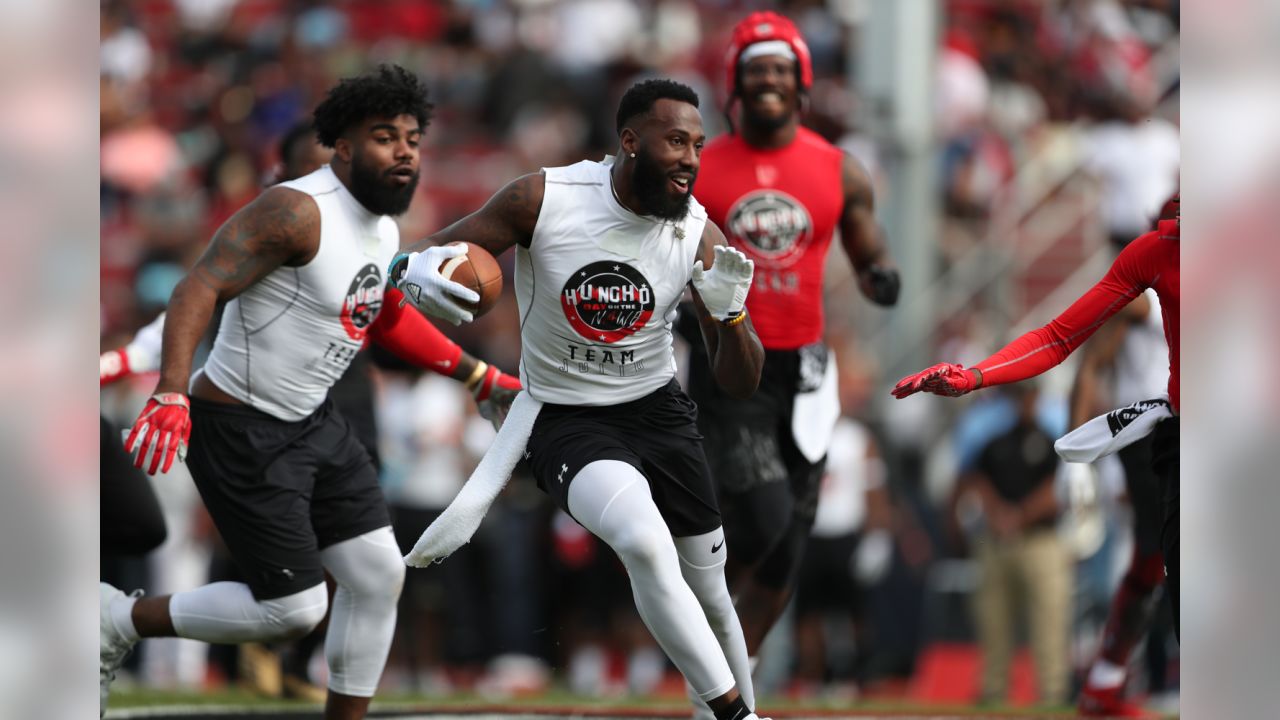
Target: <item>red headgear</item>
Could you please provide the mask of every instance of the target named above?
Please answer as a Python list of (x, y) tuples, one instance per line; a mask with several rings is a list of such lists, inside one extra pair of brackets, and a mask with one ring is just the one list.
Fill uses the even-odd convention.
[(813, 75), (811, 56), (807, 45), (797, 28), (787, 17), (769, 11), (751, 13), (734, 27), (726, 57), (726, 88), (728, 97), (732, 98), (735, 90), (738, 65), (741, 54), (748, 46), (758, 42), (776, 40), (784, 41), (790, 46), (795, 55), (799, 73), (800, 89), (807, 90), (812, 87)]

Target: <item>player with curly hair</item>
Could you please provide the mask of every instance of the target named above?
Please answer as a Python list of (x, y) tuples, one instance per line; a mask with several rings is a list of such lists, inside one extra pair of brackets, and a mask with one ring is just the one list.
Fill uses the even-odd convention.
[[(213, 583), (169, 596), (143, 598), (101, 585), (100, 683), (103, 713), (115, 671), (140, 637), (172, 636), (230, 644), (300, 637), (319, 624), (330, 604), (323, 577), (326, 569), (337, 582), (325, 647), (329, 673), (325, 720), (363, 719), (389, 652), (404, 569), (372, 460), (349, 423), (326, 395), (369, 338), (421, 367), (439, 363), (439, 355), (412, 309), (401, 309), (400, 292), (386, 287), (384, 270), (400, 246), (399, 230), (392, 217), (408, 210), (419, 178), (419, 143), (433, 108), (419, 79), (400, 67), (382, 65), (374, 73), (341, 81), (313, 113), (318, 142), (334, 150), (330, 163), (303, 177), (271, 187), (223, 224), (194, 268), (175, 288), (166, 315), (159, 383), (125, 444), (149, 472), (168, 471), (175, 458), (186, 461), (204, 502), (246, 582)], [(218, 335), (206, 364), (192, 376), (193, 353), (219, 302), (226, 303)], [(467, 384), (487, 393), (519, 383), (480, 362)]]

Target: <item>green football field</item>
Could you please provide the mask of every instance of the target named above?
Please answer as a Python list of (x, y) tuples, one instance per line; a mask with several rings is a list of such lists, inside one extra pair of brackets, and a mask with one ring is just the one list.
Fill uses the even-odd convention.
[[(534, 697), (497, 701), (468, 694), (439, 697), (385, 694), (375, 701), (370, 717), (432, 720), (506, 718), (586, 718), (639, 720), (689, 718), (688, 705), (677, 698), (648, 699), (631, 697), (593, 699), (552, 691)], [(113, 693), (107, 718), (164, 720), (168, 719), (197, 720), (233, 717), (237, 718), (281, 720), (311, 720), (320, 718), (319, 706), (305, 702), (263, 698), (245, 691), (179, 692), (122, 689)], [(1070, 708), (1038, 709), (1006, 707), (965, 707), (888, 703), (808, 702), (801, 704), (780, 699), (760, 703), (774, 720), (798, 720), (805, 718), (876, 720), (881, 718), (931, 720), (983, 718), (1023, 719), (1077, 717)]]

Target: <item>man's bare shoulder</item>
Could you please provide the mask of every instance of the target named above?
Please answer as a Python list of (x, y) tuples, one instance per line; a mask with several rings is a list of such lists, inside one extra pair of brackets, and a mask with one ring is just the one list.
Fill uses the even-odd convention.
[(318, 247), (321, 217), (319, 208), (313, 197), (305, 192), (278, 185), (268, 189), (237, 214), (248, 228), (252, 229), (261, 248), (268, 251), (283, 252), (290, 255), (306, 255), (305, 263)]
[(217, 230), (209, 247), (194, 270), (196, 276), (221, 293), (239, 291), (249, 282), (282, 265), (296, 266), (306, 264), (314, 257), (319, 248), (320, 212), (313, 198), (308, 194), (282, 186), (275, 186), (268, 189), (234, 214)]

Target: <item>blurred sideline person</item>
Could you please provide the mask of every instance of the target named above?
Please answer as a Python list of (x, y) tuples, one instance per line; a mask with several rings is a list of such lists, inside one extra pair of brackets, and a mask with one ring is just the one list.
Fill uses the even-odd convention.
[[(754, 261), (756, 269), (747, 307), (766, 353), (759, 391), (749, 398), (736, 397), (717, 386), (710, 366), (695, 352), (691, 353), (688, 384), (720, 500), (729, 544), (734, 549), (727, 572), (750, 654), (754, 656), (794, 591), (807, 538), (814, 521), (824, 463), (839, 410), (833, 360), (824, 341), (823, 280), (828, 249), (837, 228), (862, 294), (877, 305), (892, 306), (899, 295), (899, 275), (892, 267), (875, 218), (872, 182), (860, 163), (800, 124), (800, 110), (813, 79), (808, 47), (791, 21), (770, 11), (750, 14), (734, 28), (725, 68), (730, 120), (734, 105), (741, 103), (740, 128), (707, 144), (698, 196), (712, 222), (723, 229), (730, 245)], [(686, 322), (684, 334), (696, 348), (699, 334)]]
[[(382, 372), (378, 414), (383, 420), (381, 480), (391, 511), (395, 533), (402, 553), (410, 551), (422, 527), (434, 520), (462, 486), (467, 477), (468, 415), (459, 386), (438, 376), (392, 370)], [(489, 650), (485, 631), (492, 627), (483, 580), (486, 557), (478, 542), (462, 548), (454, 559), (426, 573), (408, 573), (400, 601), (396, 633), (383, 681), (430, 692), (451, 686), (471, 691)]]
[[(147, 477), (138, 469), (120, 443), (120, 434), (104, 416), (100, 416), (100, 482), (101, 494), (100, 517), (100, 556), (143, 555), (163, 545), (167, 535), (167, 528), (159, 501)], [(125, 346), (100, 354), (100, 386), (105, 386), (137, 373), (154, 371), (159, 365), (161, 336), (164, 318), (162, 314), (139, 330)]]
[[(102, 584), (100, 687), (103, 713), (116, 668), (140, 637), (174, 636), (225, 644), (297, 638), (313, 630), (330, 607), (323, 577), (326, 569), (337, 582), (325, 652), (330, 670), (325, 720), (362, 719), (378, 683), (391, 640), (404, 571), (371, 458), (327, 394), (369, 337), (416, 365), (429, 367), (433, 350), (413, 312), (401, 308), (399, 291), (385, 290), (382, 270), (397, 252), (400, 234), (393, 218), (408, 209), (419, 177), (419, 142), (432, 110), (420, 81), (400, 67), (380, 66), (375, 73), (341, 81), (315, 110), (314, 121), (320, 143), (335, 150), (331, 164), (297, 180), (272, 187), (227, 221), (170, 299), (165, 326), (160, 379), (125, 444), (150, 473), (169, 470), (175, 457), (186, 461), (212, 519), (247, 582), (219, 582), (169, 596), (142, 598)], [(192, 355), (219, 302), (228, 302), (209, 360), (192, 377)]]
[[(1154, 611), (1154, 597), (1163, 579), (1160, 534), (1159, 481), (1151, 469), (1153, 437), (1148, 436), (1118, 451), (1133, 520), (1133, 550), (1129, 565), (1112, 600), (1098, 654), (1088, 671), (1077, 708), (1085, 716), (1145, 716), (1140, 707), (1125, 700), (1129, 661), (1134, 649), (1148, 633)], [(1158, 396), (1169, 383), (1161, 308), (1154, 291), (1146, 290), (1111, 320), (1085, 345), (1071, 394), (1070, 425), (1074, 429), (1101, 412)]]
[(527, 393), (515, 402), (536, 412), (525, 453), (537, 482), (565, 512), (610, 546), (626, 567), (639, 616), (703, 702), (719, 720), (756, 718), (746, 647), (722, 571), (727, 549), (712, 481), (695, 423), (696, 409), (675, 380), (672, 327), (677, 302), (690, 283), (717, 382), (733, 396), (746, 397), (756, 390), (763, 353), (744, 308), (752, 277), (752, 263), (738, 251), (726, 247), (723, 235), (692, 195), (705, 136), (695, 92), (671, 80), (652, 80), (633, 85), (621, 99), (616, 118), (618, 157), (543, 170), (511, 181), (479, 210), (429, 238), (420, 253), (410, 254), (400, 285), (424, 312), (459, 323), (473, 318), (459, 303), (476, 301), (476, 293), (440, 277), (438, 266), (455, 248), (437, 246), (459, 240), (473, 241), (496, 256), (516, 245), (516, 288), (521, 316), (521, 378)]
[(1168, 400), (1172, 415), (1158, 423), (1152, 432), (1152, 470), (1159, 479), (1163, 509), (1161, 537), (1167, 592), (1173, 611), (1175, 634), (1178, 630), (1179, 546), (1179, 377), (1180, 239), (1179, 198), (1175, 194), (1170, 211), (1172, 219), (1158, 221), (1156, 230), (1142, 235), (1123, 248), (1104, 277), (1058, 317), (1045, 326), (1026, 333), (970, 369), (954, 363), (941, 363), (901, 379), (890, 392), (900, 399), (921, 391), (949, 397), (960, 396), (982, 387), (1012, 383), (1031, 378), (1061, 363), (1111, 317), (1149, 288), (1156, 292), (1163, 315), (1163, 327), (1169, 361)]
[(1070, 611), (1073, 575), (1073, 560), (1055, 528), (1059, 510), (1055, 493), (1055, 474), (1059, 461), (1054, 449), (1054, 439), (1038, 425), (1036, 411), (1037, 393), (1033, 384), (1011, 386), (1006, 390), (1014, 399), (1015, 424), (985, 444), (972, 470), (959, 480), (956, 493), (973, 498), (983, 517), (982, 528), (970, 542), (982, 575), (972, 601), (983, 665), (979, 699), (982, 704), (1004, 703), (1007, 699), (1010, 671), (1019, 616), (1026, 618), (1041, 704), (1056, 705), (1066, 702), (1070, 675), (1069, 656)]
[[(800, 568), (796, 592), (796, 647), (797, 663), (792, 694), (801, 697), (822, 691), (839, 697), (854, 695), (865, 681), (874, 637), (867, 621), (868, 593), (887, 573), (892, 561), (893, 547), (889, 528), (891, 512), (885, 480), (886, 468), (873, 434), (865, 424), (847, 415), (838, 419), (821, 487), (816, 516)], [(855, 655), (837, 663), (834, 651), (852, 642)], [(833, 639), (831, 629), (850, 629), (848, 638)]]

